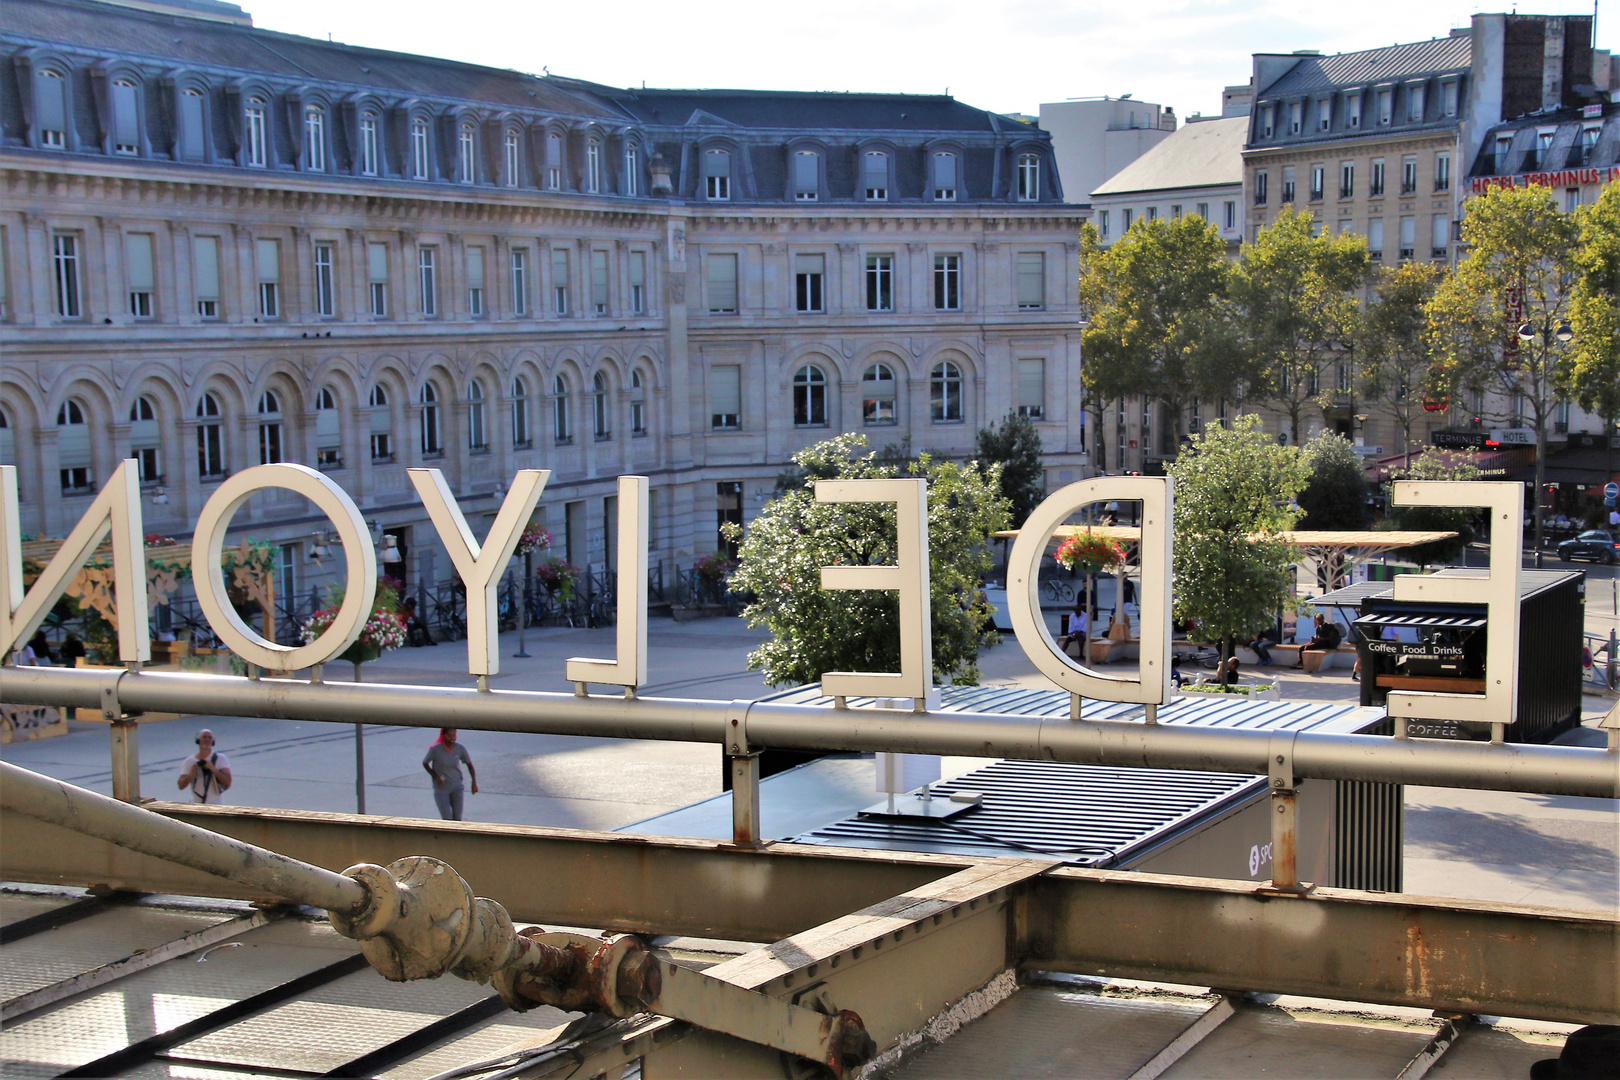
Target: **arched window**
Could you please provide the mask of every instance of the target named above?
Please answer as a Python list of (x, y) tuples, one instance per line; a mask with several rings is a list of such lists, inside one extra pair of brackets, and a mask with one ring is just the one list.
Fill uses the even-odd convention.
[(1040, 184), (1040, 167), (1038, 154), (1020, 154), (1017, 160), (1017, 198), (1021, 201), (1034, 201), (1039, 198)]
[(645, 435), (647, 431), (646, 422), (645, 389), (642, 373), (638, 370), (632, 370), (631, 377), (630, 407), (632, 431), (632, 435)]
[(711, 149), (704, 152), (702, 165), (705, 195), (707, 199), (720, 201), (729, 200), (730, 194), (731, 164), (731, 153), (723, 149)]
[(959, 366), (952, 362), (946, 361), (938, 364), (933, 368), (930, 379), (931, 411), (933, 422), (954, 422), (963, 420), (962, 374)]
[(820, 154), (814, 150), (802, 149), (794, 152), (792, 156), (792, 174), (793, 196), (796, 201), (816, 201), (819, 197), (820, 173)]
[(371, 389), (368, 401), (370, 414), (369, 425), (371, 456), (374, 461), (385, 461), (392, 460), (394, 453), (392, 438), (392, 415), (388, 394), (384, 386), (378, 384)]
[(379, 176), (381, 160), (381, 129), (379, 115), (374, 111), (368, 110), (361, 113), (360, 120), (360, 147), (359, 162), (361, 174), (367, 176)]
[(417, 117), (412, 119), (410, 127), (411, 149), (411, 178), (419, 180), (427, 180), (430, 174), (429, 124), (426, 118)]
[(521, 137), (517, 131), (508, 130), (503, 133), (503, 185), (507, 187), (517, 187), (521, 182), (522, 171), (521, 166)]
[(485, 393), (481, 383), (475, 378), (468, 384), (468, 441), (469, 449), (475, 452), (488, 451), (488, 446), (485, 419)]
[(624, 195), (633, 197), (638, 194), (639, 180), (639, 151), (636, 145), (632, 144), (626, 146), (624, 150), (624, 174), (621, 185), (621, 190)]
[(282, 437), (283, 431), (281, 402), (279, 396), (273, 390), (266, 390), (262, 394), (258, 404), (259, 422), (259, 451), (261, 464), (277, 463), (283, 460), (282, 451)]
[(341, 428), (341, 419), (338, 409), (338, 398), (331, 386), (323, 386), (318, 392), (316, 400), (316, 435), (317, 467), (322, 469), (341, 468), (343, 463)]
[(474, 126), (470, 123), (464, 123), (460, 126), (458, 138), (458, 148), (459, 182), (467, 184), (475, 183), (477, 178), (476, 163), (476, 134)]
[(868, 151), (863, 155), (862, 182), (865, 199), (871, 201), (887, 201), (889, 185), (889, 155), (883, 151)]
[(420, 395), (421, 412), (420, 429), (420, 447), (423, 457), (436, 457), (442, 455), (443, 449), (440, 434), (439, 400), (436, 388), (432, 382), (424, 383)]
[(545, 162), (546, 166), (546, 189), (555, 191), (562, 189), (563, 141), (561, 135), (556, 133), (549, 133), (546, 138)]
[(250, 167), (265, 168), (268, 164), (268, 144), (269, 136), (267, 102), (263, 97), (253, 96), (248, 98), (244, 108), (244, 124), (243, 163)]
[(112, 120), (112, 133), (113, 153), (123, 155), (136, 155), (140, 153), (138, 87), (128, 78), (113, 79), (110, 92)]
[(511, 417), (513, 446), (520, 448), (528, 448), (531, 444), (529, 429), (529, 391), (525, 377), (516, 376), (512, 384), (512, 410)]
[(91, 487), (92, 448), (90, 432), (82, 402), (70, 397), (61, 405), (56, 419), (61, 489), (64, 494), (87, 492)]
[(304, 114), (306, 165), (308, 171), (323, 172), (327, 169), (326, 146), (326, 112), (320, 105), (307, 106)]
[(604, 372), (597, 372), (593, 378), (592, 404), (593, 408), (593, 429), (596, 439), (603, 440), (611, 437), (609, 389), (609, 380)]
[(863, 374), (862, 383), (862, 408), (863, 422), (868, 425), (891, 425), (897, 422), (896, 401), (896, 383), (893, 370), (887, 364), (877, 363), (868, 366)]
[(938, 152), (933, 155), (933, 197), (935, 201), (955, 201), (957, 197), (958, 175), (956, 154), (949, 152)]
[(553, 390), (554, 434), (557, 443), (567, 443), (572, 441), (570, 425), (569, 404), (569, 387), (564, 375), (559, 374), (554, 377)]
[(592, 139), (586, 145), (585, 190), (590, 193), (599, 193), (603, 190), (602, 177), (602, 158), (600, 141)]
[(794, 422), (796, 426), (827, 426), (827, 379), (821, 369), (813, 365), (804, 365), (796, 371), (793, 382)]
[(37, 72), (34, 82), (34, 126), (37, 131), (38, 146), (63, 150), (66, 146), (66, 133), (68, 126), (67, 80), (62, 71), (51, 68), (41, 68)]
[(130, 438), (131, 454), (138, 462), (139, 481), (143, 483), (156, 483), (162, 480), (160, 447), (161, 437), (158, 419), (158, 411), (152, 399), (142, 394), (132, 404), (129, 416), (131, 425)]
[(204, 393), (197, 405), (196, 413), (199, 423), (197, 430), (198, 472), (201, 479), (221, 479), (226, 473), (221, 424), (222, 411), (217, 397), (211, 393)]

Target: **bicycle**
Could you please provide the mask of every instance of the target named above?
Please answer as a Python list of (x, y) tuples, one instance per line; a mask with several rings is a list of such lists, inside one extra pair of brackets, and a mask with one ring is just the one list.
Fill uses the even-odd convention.
[(1043, 600), (1058, 604), (1072, 604), (1076, 598), (1077, 592), (1073, 582), (1059, 578), (1050, 578), (1042, 583), (1041, 590)]

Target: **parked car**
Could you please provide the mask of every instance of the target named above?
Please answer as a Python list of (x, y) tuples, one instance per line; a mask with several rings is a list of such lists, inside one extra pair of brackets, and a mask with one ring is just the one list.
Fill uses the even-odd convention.
[(1565, 562), (1586, 557), (1605, 564), (1613, 564), (1620, 556), (1620, 539), (1608, 531), (1599, 529), (1582, 532), (1576, 538), (1561, 542), (1557, 548), (1559, 559)]

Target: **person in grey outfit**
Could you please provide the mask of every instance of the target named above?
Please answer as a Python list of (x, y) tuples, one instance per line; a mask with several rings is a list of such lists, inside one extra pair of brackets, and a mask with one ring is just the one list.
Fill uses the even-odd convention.
[(434, 798), (442, 818), (448, 820), (462, 820), (465, 793), (460, 764), (465, 763), (471, 778), (471, 793), (477, 794), (479, 790), (475, 768), (465, 747), (457, 742), (457, 728), (441, 728), (439, 739), (431, 745), (422, 762), (424, 768), (432, 779)]

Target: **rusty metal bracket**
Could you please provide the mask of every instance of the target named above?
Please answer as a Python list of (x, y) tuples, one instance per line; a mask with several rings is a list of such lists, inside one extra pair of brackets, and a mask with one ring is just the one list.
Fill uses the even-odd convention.
[(1297, 784), (1294, 769), (1294, 753), (1297, 731), (1277, 731), (1270, 738), (1268, 745), (1268, 787), (1271, 793), (1272, 885), (1277, 890), (1296, 893), (1310, 891), (1299, 882), (1297, 866)]
[(726, 712), (724, 750), (730, 772), (733, 815), (733, 843), (739, 847), (762, 848), (760, 789), (760, 749), (751, 745), (748, 736), (748, 717), (754, 702), (739, 699), (729, 702)]
[(103, 719), (113, 724), (125, 718), (119, 699), (119, 682), (132, 672), (130, 668), (108, 670), (99, 690), (100, 706)]

